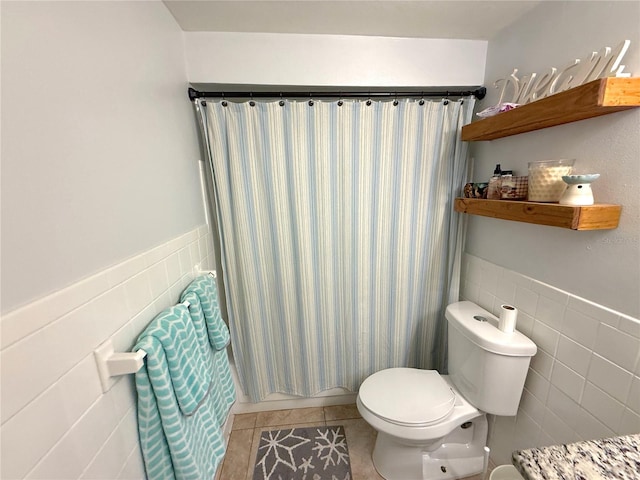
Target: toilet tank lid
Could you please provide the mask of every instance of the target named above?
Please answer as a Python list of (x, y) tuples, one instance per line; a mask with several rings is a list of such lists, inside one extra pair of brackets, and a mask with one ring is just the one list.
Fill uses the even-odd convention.
[[(537, 348), (534, 342), (520, 332), (506, 333), (497, 328), (498, 319), (492, 314), (470, 301), (463, 301), (451, 304), (447, 307), (445, 316), (449, 323), (449, 328), (454, 328), (472, 342), (487, 351), (506, 356), (531, 356), (535, 355)], [(489, 321), (480, 321), (473, 317), (485, 317)]]

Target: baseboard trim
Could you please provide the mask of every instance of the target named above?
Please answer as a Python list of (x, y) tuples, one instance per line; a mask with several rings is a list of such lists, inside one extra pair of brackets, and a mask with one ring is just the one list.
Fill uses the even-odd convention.
[(351, 404), (355, 403), (357, 394), (355, 392), (346, 394), (305, 398), (299, 398), (295, 397), (290, 399), (266, 400), (257, 403), (245, 402), (236, 402), (233, 408), (233, 414), (251, 413), (265, 411), (292, 409), (329, 406)]

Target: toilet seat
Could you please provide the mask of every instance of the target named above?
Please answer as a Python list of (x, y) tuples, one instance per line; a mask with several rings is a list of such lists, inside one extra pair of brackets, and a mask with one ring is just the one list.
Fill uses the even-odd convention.
[(391, 423), (402, 426), (415, 427), (423, 427), (435, 424), (445, 418), (453, 411), (456, 400), (456, 396), (454, 392), (437, 371), (408, 368), (392, 368), (380, 371), (368, 377), (362, 384), (359, 391), (359, 398), (364, 407), (373, 414)]

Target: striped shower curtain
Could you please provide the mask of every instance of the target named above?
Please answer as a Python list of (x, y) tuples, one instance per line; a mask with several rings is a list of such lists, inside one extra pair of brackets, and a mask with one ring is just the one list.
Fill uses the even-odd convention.
[(470, 121), (474, 99), (459, 101), (422, 102), (415, 100), (387, 101), (299, 102), (207, 102), (202, 110), (212, 170), (229, 318), (234, 355), (242, 387), (254, 402), (276, 392), (308, 397), (336, 386), (355, 391), (367, 376), (381, 369), (399, 366), (443, 369), (446, 324), (442, 313), (445, 305), (458, 299), (458, 279), (461, 244), (461, 221), (453, 211), (453, 198), (460, 192), (466, 176), (466, 146), (459, 140), (461, 126)]

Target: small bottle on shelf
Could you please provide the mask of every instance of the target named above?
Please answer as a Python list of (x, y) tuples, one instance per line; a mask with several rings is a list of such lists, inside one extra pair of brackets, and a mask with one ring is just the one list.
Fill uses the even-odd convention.
[(493, 174), (488, 183), (487, 192), (487, 199), (501, 199), (501, 177), (502, 173), (500, 164), (497, 164)]
[(516, 187), (512, 171), (502, 171), (501, 178), (501, 183), (500, 190), (501, 194), (500, 199), (506, 199), (513, 198), (515, 195), (515, 191)]

